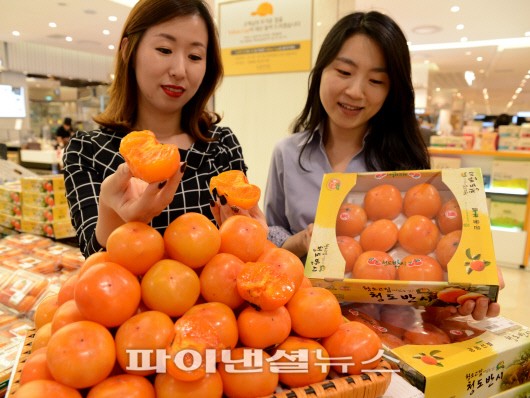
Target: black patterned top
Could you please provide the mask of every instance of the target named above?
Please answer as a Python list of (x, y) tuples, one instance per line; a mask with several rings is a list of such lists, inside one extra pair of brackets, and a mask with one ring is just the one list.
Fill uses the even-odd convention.
[[(123, 135), (106, 128), (101, 128), (90, 132), (78, 131), (70, 141), (63, 156), (66, 192), (73, 225), (76, 230), (80, 248), (85, 257), (102, 249), (95, 237), (95, 230), (98, 214), (98, 201), (101, 183), (107, 177), (115, 172), (120, 164), (124, 163), (124, 159), (119, 153), (119, 147)], [(187, 150), (180, 150), (181, 160), (188, 163), (179, 187), (171, 204), (152, 220), (151, 225), (163, 234), (170, 222), (180, 215), (189, 212), (198, 212), (203, 214), (215, 223), (209, 204), (212, 197), (208, 187), (210, 178), (224, 171), (232, 169), (247, 171), (239, 141), (232, 131), (226, 127), (214, 126), (211, 131), (212, 137), (217, 140), (210, 142), (197, 141)]]

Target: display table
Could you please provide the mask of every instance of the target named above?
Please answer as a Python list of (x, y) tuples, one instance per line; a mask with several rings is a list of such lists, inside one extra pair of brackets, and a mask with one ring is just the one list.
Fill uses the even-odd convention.
[(59, 168), (59, 161), (58, 152), (54, 149), (43, 150), (31, 149), (20, 149), (20, 164), (25, 167), (32, 169), (40, 169), (49, 170), (53, 173), (57, 172)]

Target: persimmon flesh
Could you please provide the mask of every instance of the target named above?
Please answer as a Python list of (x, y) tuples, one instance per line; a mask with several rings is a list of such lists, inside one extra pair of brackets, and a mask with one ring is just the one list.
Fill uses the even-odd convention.
[(215, 188), (218, 195), (223, 196), (227, 199), (227, 203), (231, 206), (236, 206), (248, 210), (255, 206), (260, 199), (261, 191), (259, 187), (253, 184), (249, 183), (248, 179), (242, 170), (229, 170), (211, 178), (209, 188), (212, 193)]
[(133, 176), (149, 183), (164, 181), (174, 175), (180, 167), (180, 155), (178, 146), (173, 144), (163, 144), (158, 141), (154, 133), (148, 130), (134, 131), (129, 133), (122, 139), (119, 150), (120, 154), (123, 156), (129, 167)]

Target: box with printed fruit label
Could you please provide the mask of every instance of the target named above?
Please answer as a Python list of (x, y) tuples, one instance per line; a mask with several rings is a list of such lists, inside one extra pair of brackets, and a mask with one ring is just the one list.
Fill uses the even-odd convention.
[(35, 192), (43, 193), (58, 192), (58, 191), (65, 192), (64, 176), (61, 174), (54, 174), (52, 175), (45, 175), (30, 177), (23, 177), (19, 180), (21, 181), (22, 192)]
[(304, 273), (316, 285), (329, 289), (343, 302), (426, 305), (462, 304), (466, 300), (486, 296), (492, 301), (497, 301), (500, 281), (494, 251), (482, 174), (479, 168), (389, 172), (347, 173), (331, 173), (324, 176)]
[(488, 318), (478, 321), (469, 316), (456, 316), (450, 307), (431, 306), (419, 308), (404, 306), (348, 303), (342, 306), (342, 314), (350, 320), (365, 324), (378, 334), (383, 344), (386, 359), (393, 363), (396, 371), (410, 383), (430, 397), (489, 398), (499, 393), (515, 389), (519, 386), (530, 383), (530, 329), (503, 317)]
[(40, 235), (51, 238), (60, 239), (74, 237), (75, 235), (75, 230), (70, 220), (66, 220), (55, 222), (43, 222), (22, 218), (21, 227), (21, 231), (29, 234), (33, 234)]
[(42, 207), (30, 206), (23, 203), (22, 210), (22, 215), (23, 219), (26, 219), (41, 222), (67, 221), (71, 221), (69, 209), (68, 205), (59, 205), (51, 207)]
[(25, 206), (42, 207), (67, 206), (68, 205), (66, 197), (65, 191), (49, 192), (23, 191), (22, 196), (23, 202)]

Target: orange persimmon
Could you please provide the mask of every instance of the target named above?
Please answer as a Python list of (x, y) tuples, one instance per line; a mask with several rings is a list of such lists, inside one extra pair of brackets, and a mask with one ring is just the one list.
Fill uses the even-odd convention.
[(173, 144), (163, 144), (158, 141), (154, 133), (148, 130), (134, 131), (127, 134), (122, 140), (120, 146), (119, 151), (126, 161), (130, 169), (133, 176), (150, 183), (166, 180), (176, 173), (180, 166), (180, 155), (178, 146)]
[(209, 188), (212, 193), (215, 188), (218, 195), (223, 196), (227, 199), (227, 203), (231, 206), (236, 206), (247, 210), (255, 206), (260, 199), (261, 191), (259, 187), (250, 183), (242, 170), (229, 170), (211, 178)]

